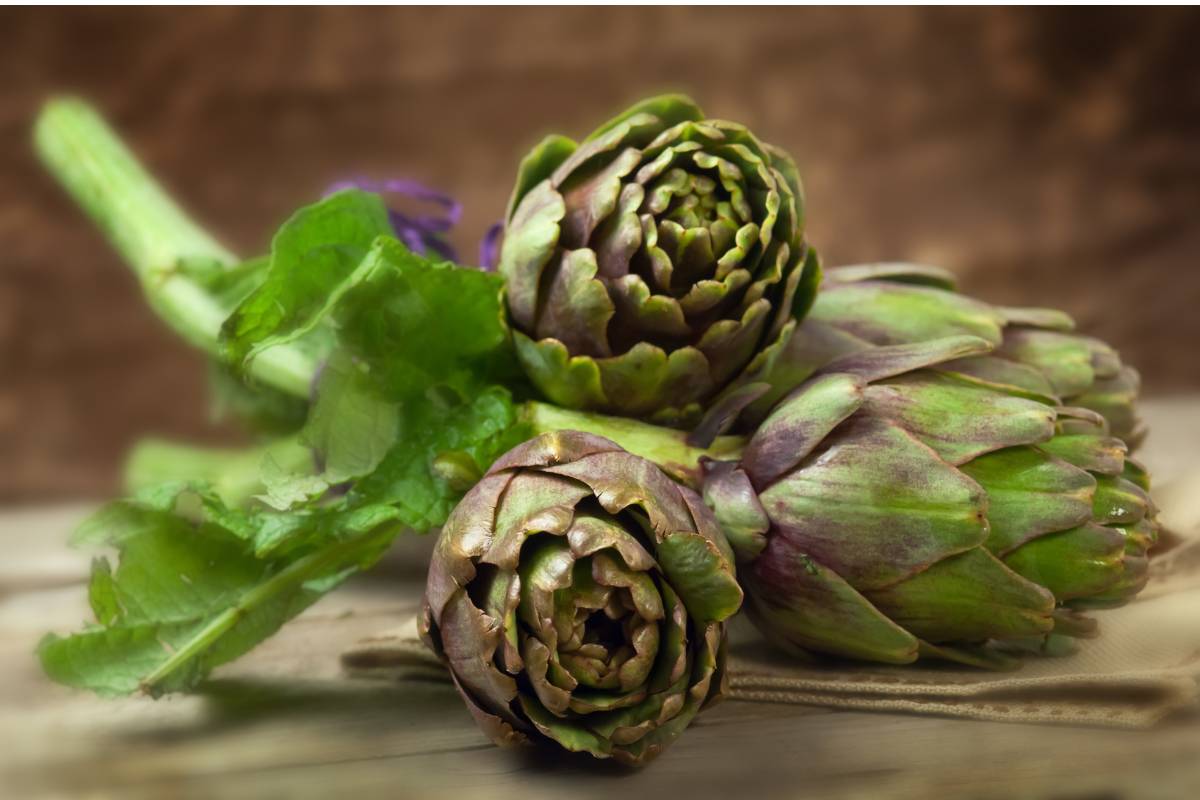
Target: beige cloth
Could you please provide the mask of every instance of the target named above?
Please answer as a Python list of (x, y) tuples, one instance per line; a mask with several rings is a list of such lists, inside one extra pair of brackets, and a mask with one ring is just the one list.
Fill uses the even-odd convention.
[[(1163, 516), (1167, 523), (1183, 523), (1188, 529), (1171, 550), (1152, 561), (1150, 583), (1138, 598), (1122, 608), (1097, 612), (1102, 635), (1079, 643), (1072, 655), (1027, 658), (1018, 671), (997, 673), (926, 662), (903, 667), (840, 663), (803, 664), (780, 655), (764, 643), (749, 625), (739, 620), (731, 627), (731, 698), (742, 700), (802, 704), (847, 709), (912, 712), (994, 720), (1095, 725), (1132, 728), (1148, 727), (1173, 711), (1197, 704), (1200, 675), (1200, 527), (1190, 510), (1200, 506), (1200, 493), (1188, 489), (1171, 498), (1175, 507)], [(343, 664), (351, 674), (376, 675), (398, 679), (448, 679), (440, 663), (419, 641), (414, 617), (397, 628), (361, 642), (343, 654)]]

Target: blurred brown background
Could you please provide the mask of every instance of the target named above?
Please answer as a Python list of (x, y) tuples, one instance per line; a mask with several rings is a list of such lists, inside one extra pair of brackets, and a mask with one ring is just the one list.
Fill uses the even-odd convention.
[(807, 187), (811, 236), (831, 264), (880, 259), (924, 260), (958, 270), (964, 289), (995, 302), (1059, 305), (1142, 369), (1149, 393), (1200, 389), (1200, 226), (1200, 70), (1195, 53), (1200, 15), (1188, 10), (707, 10), (675, 9), (136, 10), (3, 10), (0, 21), (0, 504), (103, 495), (116, 490), (121, 454), (146, 432), (215, 442), (231, 435), (208, 424), (202, 361), (172, 337), (144, 306), (133, 278), (31, 156), (28, 127), (42, 99), (64, 89), (94, 100), (191, 211), (242, 253), (259, 251), (277, 222), (336, 178), (357, 174), (415, 177), (455, 193), (467, 206), (457, 241), (465, 254), (502, 210), (517, 157), (547, 131), (581, 134), (640, 96), (663, 89), (686, 89), (716, 116), (738, 119), (795, 155)]

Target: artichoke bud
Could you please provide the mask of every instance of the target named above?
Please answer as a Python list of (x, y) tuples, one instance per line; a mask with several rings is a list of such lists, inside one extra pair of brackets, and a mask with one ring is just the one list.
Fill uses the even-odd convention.
[[(996, 384), (1069, 407), (1086, 409), (1103, 417), (1110, 434), (1124, 440), (1132, 450), (1144, 439), (1145, 429), (1135, 409), (1141, 381), (1136, 370), (1124, 363), (1110, 345), (1075, 331), (1071, 317), (1054, 309), (994, 306), (954, 292), (952, 277), (944, 270), (918, 265), (894, 263), (835, 268), (827, 272), (822, 290), (811, 311), (812, 318), (826, 323), (841, 339), (842, 349), (857, 349), (869, 345), (898, 345), (961, 335), (981, 337), (992, 345), (992, 351), (939, 366), (987, 383)], [(1064, 418), (1067, 428), (1081, 426)]]
[[(1059, 648), (1050, 638), (1095, 636), (1096, 626), (1082, 611), (1122, 604), (1147, 582), (1147, 554), (1159, 531), (1144, 470), (1126, 458), (1127, 444), (1110, 432), (1110, 419), (1102, 411), (1062, 405), (1059, 395), (1089, 392), (1079, 381), (1067, 390), (1057, 373), (1034, 378), (1038, 358), (1008, 361), (1006, 320), (1021, 318), (1021, 335), (1044, 331), (1034, 323), (1062, 322), (1046, 311), (1004, 315), (931, 284), (932, 277), (919, 272), (916, 280), (855, 282), (854, 302), (838, 296), (827, 306), (824, 293), (788, 345), (781, 363), (800, 384), (774, 393), (774, 404), (747, 443), (739, 462), (708, 469), (704, 494), (736, 550), (749, 617), (785, 649), (899, 664), (928, 657), (993, 668), (1014, 666), (1012, 653)], [(1075, 365), (1088, 364), (1096, 374), (1118, 371), (1103, 348), (1088, 341)], [(950, 329), (935, 324), (948, 299), (957, 311)], [(951, 334), (939, 339), (926, 335), (934, 328)]]
[(461, 501), (442, 528), (430, 565), (421, 623), (423, 638), (446, 663), (465, 702), (482, 729), (498, 744), (542, 743), (637, 764), (654, 757), (685, 729), (696, 713), (722, 696), (725, 680), (724, 621), (738, 609), (743, 596), (735, 578), (732, 552), (699, 495), (671, 481), (653, 464), (598, 436), (569, 431), (544, 434), (503, 455)]
[(761, 142), (741, 125), (707, 118), (687, 97), (663, 96), (641, 102), (578, 143), (561, 136), (548, 137), (523, 160), (510, 203), (498, 270), (506, 278), (506, 297), (518, 355), (531, 380), (545, 396), (561, 406), (643, 418), (678, 426), (694, 424), (707, 401), (765, 365), (786, 341), (791, 319), (803, 316), (815, 296), (820, 267), (804, 239), (803, 197), (797, 170), (787, 154)]

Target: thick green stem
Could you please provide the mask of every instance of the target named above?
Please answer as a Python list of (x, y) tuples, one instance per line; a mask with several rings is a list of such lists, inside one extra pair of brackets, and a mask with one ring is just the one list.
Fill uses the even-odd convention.
[(565, 430), (576, 430), (609, 438), (631, 453), (653, 461), (677, 481), (698, 489), (702, 479), (700, 464), (702, 457), (717, 460), (737, 460), (745, 444), (744, 438), (736, 436), (721, 436), (707, 449), (694, 447), (686, 443), (687, 432), (662, 427), (628, 418), (615, 417), (561, 408), (547, 403), (529, 402), (522, 407), (523, 421), (530, 425), (535, 433)]
[[(181, 260), (206, 260), (228, 265), (237, 261), (236, 257), (190, 220), (149, 175), (98, 114), (85, 103), (72, 99), (58, 99), (46, 104), (38, 119), (34, 131), (35, 146), (44, 163), (100, 228), (138, 276), (150, 304), (168, 324), (194, 346), (216, 356), (221, 326), (228, 313), (203, 287), (176, 271)], [(265, 351), (253, 362), (250, 371), (258, 380), (292, 394), (307, 398), (315, 366), (310, 356), (294, 348), (282, 346)]]

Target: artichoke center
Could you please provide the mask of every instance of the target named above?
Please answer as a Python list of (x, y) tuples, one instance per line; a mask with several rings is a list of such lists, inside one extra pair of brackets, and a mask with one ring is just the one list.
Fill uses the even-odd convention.
[[(689, 295), (697, 282), (718, 279), (718, 262), (735, 243), (736, 233), (743, 224), (735, 210), (730, 191), (715, 175), (704, 174), (709, 170), (687, 171), (677, 166), (649, 187), (640, 210), (644, 233), (642, 245), (631, 261), (632, 270), (641, 276), (654, 293), (681, 299)], [(660, 330), (655, 342), (680, 345)], [(623, 347), (634, 343), (620, 341), (622, 326), (617, 325), (615, 345)]]
[(682, 193), (673, 196), (662, 216), (677, 223), (685, 229), (707, 227), (721, 218), (723, 212), (730, 213), (727, 193), (710, 178), (703, 175), (692, 175), (690, 183)]
[(603, 609), (589, 614), (583, 624), (582, 643), (587, 644), (598, 644), (611, 652), (627, 642), (623, 620), (613, 619)]
[(594, 688), (613, 689), (620, 687), (622, 669), (636, 653), (634, 638), (636, 631), (648, 622), (639, 616), (628, 590), (621, 587), (597, 587), (599, 591), (576, 598), (572, 636), (560, 643), (559, 653), (563, 666), (580, 684)]

